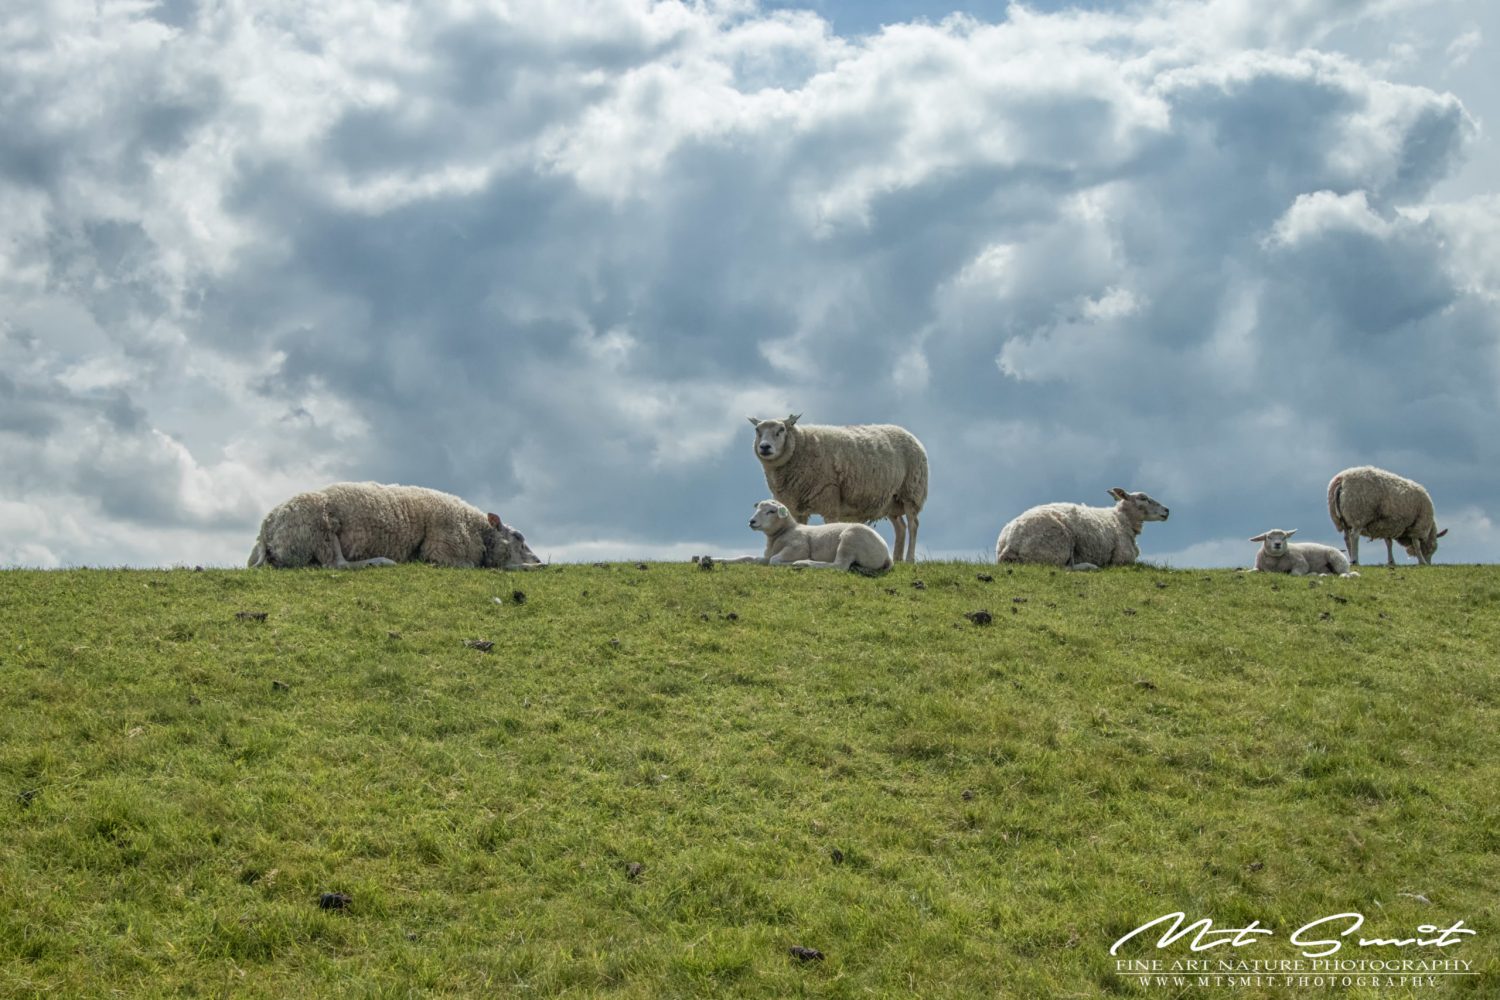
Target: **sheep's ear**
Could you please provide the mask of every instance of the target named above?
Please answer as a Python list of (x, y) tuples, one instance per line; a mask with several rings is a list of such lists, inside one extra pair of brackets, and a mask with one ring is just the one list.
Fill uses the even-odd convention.
[(1298, 529), (1292, 529), (1284, 533), (1289, 537), (1294, 534), (1297, 533)]
[(1440, 538), (1446, 535), (1449, 529), (1443, 529), (1437, 533), (1434, 537), (1436, 538)]
[(1118, 500), (1125, 500), (1128, 496), (1128, 492), (1122, 488), (1116, 487), (1109, 490), (1109, 495)]
[(1247, 540), (1254, 542), (1263, 542), (1267, 536), (1266, 532), (1261, 534), (1250, 538)]
[(495, 513), (492, 512), (487, 514), (487, 520), (491, 526), (497, 529), (501, 527), (501, 518)]
[(795, 425), (801, 414), (790, 414), (785, 421), (785, 426), (789, 428)]
[(777, 509), (778, 515), (783, 518), (791, 517), (788, 508), (784, 505), (778, 503)]
[(760, 420), (754, 417), (748, 417), (749, 422), (754, 426), (758, 428), (761, 422)]

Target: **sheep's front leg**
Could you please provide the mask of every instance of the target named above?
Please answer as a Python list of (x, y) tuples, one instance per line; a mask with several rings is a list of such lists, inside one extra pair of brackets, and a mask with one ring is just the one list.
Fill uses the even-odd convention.
[(397, 562), (385, 557), (376, 557), (351, 562), (346, 560), (336, 533), (332, 538), (332, 546), (335, 563), (335, 568), (344, 569), (355, 569), (369, 567), (394, 566)]
[(1396, 565), (1394, 560), (1393, 551), (1393, 540), (1388, 538), (1385, 541), (1388, 553), (1388, 566), (1393, 567)]
[(914, 564), (916, 543), (919, 523), (919, 516), (916, 511), (908, 509), (906, 518), (908, 523), (906, 561)]
[(1355, 530), (1348, 530), (1344, 534), (1346, 549), (1350, 559), (1351, 565), (1358, 565), (1359, 533)]
[(836, 562), (826, 562), (808, 559), (800, 559), (791, 563), (792, 567), (801, 569), (805, 568), (847, 570), (849, 567)]
[(906, 527), (903, 516), (899, 514), (892, 514), (888, 516), (894, 528), (894, 538), (893, 557), (896, 562), (901, 560), (904, 542), (906, 535)]
[(736, 557), (710, 557), (714, 563), (727, 564), (759, 564), (764, 565), (768, 563), (767, 557), (761, 556), (745, 555)]

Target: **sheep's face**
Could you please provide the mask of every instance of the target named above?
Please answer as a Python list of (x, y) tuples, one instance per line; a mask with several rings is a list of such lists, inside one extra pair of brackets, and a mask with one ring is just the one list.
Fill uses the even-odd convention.
[(769, 533), (791, 518), (788, 508), (773, 499), (767, 499), (758, 503), (749, 523), (751, 529)]
[(1121, 488), (1115, 488), (1110, 491), (1110, 495), (1123, 504), (1141, 521), (1164, 521), (1168, 519), (1169, 509), (1143, 492), (1129, 492)]
[(1409, 557), (1419, 559), (1424, 557), (1429, 561), (1438, 548), (1438, 539), (1447, 533), (1448, 528), (1438, 532), (1434, 526), (1425, 538), (1416, 540), (1402, 539), (1400, 541)]
[(1282, 556), (1288, 551), (1288, 538), (1298, 530), (1284, 531), (1277, 528), (1249, 539), (1262, 542), (1262, 550), (1273, 556)]
[(489, 525), (484, 534), (484, 566), (506, 568), (524, 565), (538, 565), (542, 562), (529, 547), (523, 534), (513, 527), (505, 524), (494, 514), (488, 514)]
[(791, 452), (791, 442), (788, 431), (796, 424), (797, 416), (792, 414), (785, 420), (758, 420), (752, 417), (750, 421), (756, 428), (754, 447), (755, 454), (762, 462), (774, 462)]

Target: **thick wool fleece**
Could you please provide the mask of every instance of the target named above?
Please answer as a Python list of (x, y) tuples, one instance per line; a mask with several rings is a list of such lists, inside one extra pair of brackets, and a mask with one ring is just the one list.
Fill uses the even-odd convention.
[(418, 560), (453, 567), (504, 566), (509, 559), (509, 546), (502, 532), (492, 526), (484, 512), (453, 495), (427, 488), (366, 482), (334, 484), (321, 490), (298, 494), (266, 514), (249, 564), (289, 567), (338, 565), (335, 539), (344, 559), (351, 562), (381, 557), (399, 562)]
[(1335, 527), (1356, 545), (1359, 537), (1394, 540), (1408, 549), (1422, 562), (1429, 562), (1437, 547), (1437, 530), (1432, 499), (1424, 486), (1389, 471), (1369, 466), (1345, 469), (1333, 477), (1328, 486), (1328, 509)]
[(826, 521), (869, 522), (904, 514), (918, 514), (926, 501), (928, 485), (927, 453), (915, 436), (896, 425), (823, 426), (798, 424), (788, 429), (786, 445), (781, 455), (769, 462), (762, 459), (766, 481), (772, 495), (804, 523), (811, 514), (821, 515)]

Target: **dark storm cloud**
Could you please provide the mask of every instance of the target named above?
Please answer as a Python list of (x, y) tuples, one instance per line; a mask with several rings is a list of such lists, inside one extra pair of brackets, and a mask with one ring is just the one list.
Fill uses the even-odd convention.
[[(802, 412), (810, 422), (903, 422), (928, 443), (934, 479), (921, 539), (930, 550), (982, 555), (1007, 517), (1044, 499), (1105, 503), (1111, 485), (1150, 490), (1175, 510), (1142, 547), (1212, 562), (1232, 540), (1280, 522), (1316, 518), (1328, 474), (1355, 461), (1385, 461), (1432, 483), (1477, 533), (1496, 483), (1481, 432), (1497, 418), (1493, 276), (1462, 267), (1453, 246), (1490, 246), (1492, 229), (1422, 204), (1470, 146), (1475, 127), (1456, 97), (1386, 81), (1364, 64), (1316, 45), (1357, 10), (1310, 0), (1262, 17), (1249, 4), (1147, 5), (1122, 13), (1015, 12), (1011, 22), (905, 25), (852, 41), (805, 14), (634, 4), (410, 12), (272, 5), (257, 20), (180, 3), (114, 16), (105, 83), (74, 79), (62, 54), (9, 71), (0, 116), (17, 137), (0, 156), (0, 202), (19, 220), (0, 274), (0, 298), (47, 350), (16, 353), (0, 384), (6, 461), (32, 471), (16, 501), (57, 496), (109, 521), (241, 559), (259, 513), (291, 491), (346, 477), (421, 483), (457, 492), (523, 526), (542, 554), (667, 553), (699, 542), (754, 549), (741, 522), (765, 489), (743, 417)], [(54, 558), (80, 558), (77, 539), (58, 528)]]

